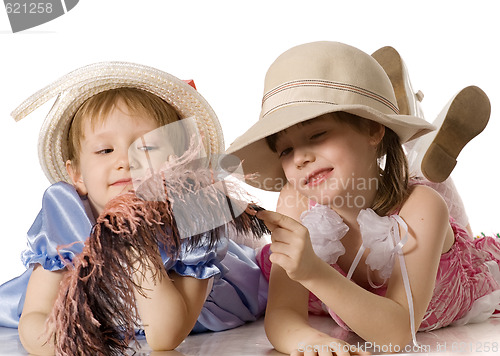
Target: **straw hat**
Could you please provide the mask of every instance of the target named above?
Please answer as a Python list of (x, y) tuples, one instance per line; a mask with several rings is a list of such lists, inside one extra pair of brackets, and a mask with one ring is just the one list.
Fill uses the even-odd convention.
[(402, 143), (409, 141), (433, 130), (433, 126), (419, 117), (404, 115), (400, 115), (392, 85), (386, 73), (373, 57), (352, 46), (336, 42), (314, 42), (293, 47), (278, 57), (266, 74), (261, 114), (258, 122), (231, 144), (226, 153), (235, 155), (242, 160), (243, 169), (246, 174), (258, 173), (257, 177), (246, 181), (257, 188), (272, 191), (279, 191), (286, 181), (285, 176), (276, 153), (272, 152), (264, 138), (299, 123), (329, 113), (343, 111), (378, 122), (393, 130), (400, 138)]
[(208, 155), (222, 153), (224, 149), (224, 143), (222, 129), (215, 113), (205, 99), (189, 84), (167, 73), (154, 68), (137, 64), (122, 62), (103, 62), (83, 67), (67, 74), (52, 84), (39, 91), (26, 100), (16, 109), (11, 114), (17, 122), (57, 95), (55, 103), (44, 121), (39, 136), (38, 150), (40, 163), (45, 174), (51, 183), (62, 181), (71, 182), (65, 168), (65, 162), (68, 156), (67, 142), (69, 128), (73, 117), (78, 108), (90, 97), (104, 91), (124, 87), (138, 88), (152, 93), (163, 99), (175, 109), (181, 118), (194, 117), (204, 140), (205, 149)]

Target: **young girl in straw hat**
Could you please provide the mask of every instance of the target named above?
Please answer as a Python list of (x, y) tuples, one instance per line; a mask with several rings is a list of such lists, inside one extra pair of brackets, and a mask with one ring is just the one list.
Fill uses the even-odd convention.
[[(43, 196), (42, 209), (28, 233), (28, 246), (21, 256), (28, 270), (22, 275), (0, 286), (2, 305), (0, 312), (0, 326), (18, 327), (21, 341), (28, 352), (35, 354), (54, 354), (55, 343), (46, 333), (46, 321), (58, 296), (60, 284), (67, 272), (65, 268), (82, 250), (83, 242), (87, 240), (98, 217), (112, 199), (132, 189), (141, 165), (138, 160), (128, 160), (132, 150), (146, 155), (149, 164), (172, 159), (172, 153), (159, 148), (173, 144), (165, 136), (150, 140), (150, 132), (157, 133), (160, 128), (181, 127), (168, 133), (171, 140), (185, 135), (184, 129), (190, 127), (201, 137), (201, 150), (194, 152), (198, 157), (214, 157), (224, 149), (222, 132), (215, 113), (201, 95), (193, 87), (169, 74), (153, 68), (130, 63), (108, 62), (87, 66), (70, 73), (25, 101), (13, 114), (17, 121), (54, 96), (58, 97), (41, 130), (39, 144), (41, 166), (52, 184)], [(173, 349), (179, 345), (190, 332), (226, 330), (256, 319), (264, 311), (268, 284), (256, 263), (254, 249), (227, 239), (230, 230), (224, 230), (223, 236), (215, 240), (206, 237), (193, 244), (189, 234), (182, 239), (178, 253), (173, 256), (148, 256), (151, 260), (161, 257), (165, 270), (160, 272), (165, 278), (153, 279), (146, 266), (136, 266), (136, 282), (144, 293), (136, 293), (137, 310), (149, 345), (155, 350)], [(187, 207), (197, 221), (203, 219), (195, 207)]]
[[(228, 152), (241, 158), (245, 173), (259, 172), (258, 178), (247, 182), (262, 189), (280, 191), (277, 212), (261, 211), (256, 215), (265, 221), (272, 232), (272, 243), (263, 249), (258, 259), (263, 271), (270, 279), (265, 325), (268, 337), (277, 350), (291, 354), (345, 354), (362, 352), (310, 326), (307, 320), (307, 313), (329, 314), (342, 326), (375, 345), (389, 347), (391, 351), (402, 351), (411, 340), (416, 346), (416, 330), (433, 330), (446, 325), (481, 321), (491, 316), (500, 304), (500, 242), (488, 237), (475, 240), (450, 217), (446, 204), (436, 191), (409, 178), (408, 165), (402, 145), (430, 132), (435, 128), (413, 112), (401, 115), (389, 77), (373, 57), (351, 46), (334, 42), (316, 42), (297, 46), (280, 55), (268, 70), (260, 120), (230, 146)], [(470, 87), (458, 94), (445, 108), (442, 114), (446, 120), (429, 146), (430, 158), (421, 161), (425, 168), (437, 168), (440, 179), (448, 175), (458, 153), (465, 143), (482, 130), (489, 117), (489, 100), (478, 87)], [(461, 117), (462, 110), (469, 105), (475, 109), (472, 115)]]

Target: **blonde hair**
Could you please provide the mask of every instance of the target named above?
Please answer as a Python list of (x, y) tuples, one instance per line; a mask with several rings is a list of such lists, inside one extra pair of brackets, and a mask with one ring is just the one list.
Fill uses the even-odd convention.
[[(399, 137), (396, 133), (387, 127), (385, 127), (385, 132), (383, 137), (377, 148), (377, 157), (385, 161), (384, 167), (379, 167), (377, 190), (373, 203), (371, 207), (378, 215), (383, 216), (390, 214), (401, 208), (401, 207), (408, 197), (410, 192), (409, 187), (409, 172), (406, 156)], [(365, 133), (368, 132), (370, 120), (345, 112), (337, 112), (328, 115), (333, 119), (339, 122), (347, 124), (359, 132)], [(276, 142), (280, 132), (265, 138), (270, 149), (276, 153)]]
[(113, 110), (117, 103), (120, 99), (132, 114), (145, 114), (156, 122), (159, 127), (180, 120), (179, 116), (173, 107), (159, 97), (153, 94), (143, 90), (125, 87), (105, 91), (97, 94), (86, 100), (78, 109), (73, 118), (69, 129), (68, 138), (68, 158), (75, 165), (79, 165), (79, 153), (81, 149), (81, 141), (84, 137), (84, 124), (86, 120), (90, 120), (92, 130), (99, 124), (104, 122), (109, 113)]

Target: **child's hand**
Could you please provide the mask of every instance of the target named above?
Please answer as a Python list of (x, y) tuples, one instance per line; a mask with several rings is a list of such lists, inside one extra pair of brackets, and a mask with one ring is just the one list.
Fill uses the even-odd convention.
[(271, 232), (271, 237), (272, 243), (270, 248), (272, 253), (270, 257), (270, 261), (282, 267), (291, 279), (300, 282), (308, 279), (317, 269), (317, 264), (323, 262), (315, 253), (313, 250), (308, 230), (300, 223), (289, 217), (279, 213), (265, 210), (257, 212), (257, 217), (263, 220)]

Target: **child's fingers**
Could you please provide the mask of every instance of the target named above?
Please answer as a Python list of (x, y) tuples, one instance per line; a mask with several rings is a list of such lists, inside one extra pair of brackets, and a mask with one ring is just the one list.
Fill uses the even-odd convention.
[(280, 266), (287, 274), (289, 270), (290, 261), (290, 257), (287, 255), (282, 253), (274, 252), (269, 256), (270, 261), (273, 265), (277, 265)]
[(282, 228), (279, 228), (279, 226), (275, 225), (276, 227), (275, 229), (271, 230), (271, 242), (274, 243), (280, 242), (286, 244), (290, 244), (292, 240), (293, 237), (290, 231), (287, 230)]
[(274, 253), (279, 253), (287, 255), (289, 255), (290, 245), (289, 243), (282, 241), (273, 238), (270, 247), (271, 252)]
[(263, 219), (259, 216), (257, 216), (258, 218), (262, 220), (267, 227), (271, 232), (271, 233), (279, 227), (279, 226)]
[(264, 221), (264, 222), (271, 232), (278, 227), (280, 227), (290, 231), (292, 231), (302, 226), (299, 222), (285, 215), (275, 212), (267, 210), (257, 212), (256, 216), (260, 219)]

